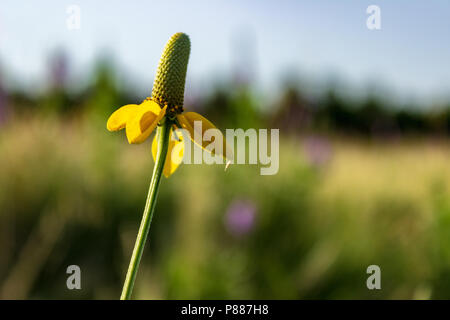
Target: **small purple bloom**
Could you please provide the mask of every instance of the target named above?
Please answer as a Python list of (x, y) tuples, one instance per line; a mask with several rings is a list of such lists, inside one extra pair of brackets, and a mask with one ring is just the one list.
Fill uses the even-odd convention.
[(255, 223), (256, 211), (256, 207), (254, 203), (248, 200), (239, 199), (232, 202), (227, 211), (225, 217), (225, 227), (232, 235), (237, 236), (242, 236), (249, 233), (253, 228)]
[(304, 144), (304, 150), (308, 161), (311, 164), (319, 167), (325, 165), (330, 159), (332, 155), (332, 149), (328, 139), (318, 136), (312, 136), (306, 138)]
[(51, 85), (55, 88), (64, 88), (67, 82), (68, 72), (68, 60), (67, 56), (64, 51), (58, 51), (51, 57), (50, 64), (50, 77)]

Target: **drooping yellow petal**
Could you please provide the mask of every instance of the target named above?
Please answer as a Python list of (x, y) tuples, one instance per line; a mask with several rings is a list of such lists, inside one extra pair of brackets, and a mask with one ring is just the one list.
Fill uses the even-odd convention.
[(201, 115), (195, 112), (185, 112), (185, 113), (177, 115), (177, 118), (181, 126), (189, 132), (191, 140), (199, 146), (206, 150), (212, 152), (206, 147), (214, 142), (214, 138), (212, 141), (204, 140), (204, 135), (207, 130), (212, 129), (216, 129), (218, 134), (221, 136), (223, 145), (213, 149), (213, 153), (223, 157), (224, 158), (230, 160), (233, 158), (233, 153), (231, 149), (227, 144), (225, 139), (222, 133), (207, 119)]
[[(163, 175), (167, 178), (172, 175), (181, 163), (183, 159), (184, 153), (184, 143), (182, 134), (178, 134), (176, 131), (172, 130), (167, 154), (163, 170)], [(152, 145), (152, 151), (153, 159), (156, 160), (157, 151), (158, 145), (158, 135), (155, 135)]]
[(139, 107), (139, 105), (134, 104), (130, 104), (128, 105), (122, 106), (122, 107), (118, 109), (113, 113), (112, 113), (107, 122), (107, 129), (110, 131), (117, 131), (122, 129), (125, 128), (126, 124), (130, 117), (134, 116), (133, 115)]
[(151, 100), (146, 100), (139, 106), (134, 114), (128, 120), (126, 124), (126, 132), (127, 138), (130, 144), (134, 144), (143, 142), (150, 134), (154, 130), (158, 123), (162, 118), (165, 114), (166, 106), (162, 110), (157, 103)]

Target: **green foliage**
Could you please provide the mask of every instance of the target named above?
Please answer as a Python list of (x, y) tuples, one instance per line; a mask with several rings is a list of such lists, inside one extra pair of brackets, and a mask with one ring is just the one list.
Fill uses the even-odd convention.
[[(260, 176), (258, 166), (232, 165), (225, 173), (222, 166), (184, 165), (169, 179), (163, 179), (154, 219), (135, 288), (135, 297), (191, 299), (210, 298), (371, 298), (450, 298), (450, 182), (448, 141), (430, 140), (428, 134), (447, 137), (450, 125), (448, 108), (431, 113), (389, 108), (377, 97), (369, 97), (358, 102), (352, 102), (332, 91), (315, 100), (293, 86), (286, 87), (270, 112), (262, 113), (270, 102), (263, 102), (250, 86), (227, 85), (200, 96), (196, 107), (203, 108), (202, 113), (223, 128), (280, 128), (280, 172), (274, 176)], [(111, 64), (103, 60), (96, 69), (92, 82), (78, 92), (68, 93), (67, 86), (57, 86), (37, 97), (17, 90), (6, 94), (6, 104), (1, 99), (0, 151), (0, 298), (98, 299), (119, 297), (141, 216), (152, 167), (150, 143), (129, 147), (123, 134), (113, 138), (105, 129), (106, 120), (110, 113), (124, 104), (144, 99), (117, 82), (117, 76)], [(249, 203), (255, 219), (244, 234), (235, 234), (228, 224), (232, 204), (238, 201)], [(392, 133), (421, 134), (415, 141), (406, 139), (388, 147), (371, 142), (366, 135)], [(369, 291), (366, 287), (366, 268), (371, 264), (380, 265), (382, 272), (382, 291)], [(72, 264), (80, 265), (82, 272), (82, 291), (66, 290), (66, 267)], [(318, 147), (305, 148), (305, 132), (328, 132)], [(335, 133), (356, 133), (350, 142)]]

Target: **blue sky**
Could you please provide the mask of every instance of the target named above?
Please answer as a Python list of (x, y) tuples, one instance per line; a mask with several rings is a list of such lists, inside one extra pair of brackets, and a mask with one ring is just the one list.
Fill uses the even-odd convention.
[[(25, 1), (3, 0), (0, 4), (0, 66), (28, 85), (32, 85), (45, 77), (49, 53), (61, 47), (69, 54), (74, 72), (81, 75), (91, 67), (96, 58), (108, 51), (121, 70), (139, 86), (150, 89), (162, 48), (172, 33), (183, 31), (191, 36), (192, 48), (188, 77), (193, 83), (206, 83), (216, 76), (230, 75), (235, 68), (251, 66), (257, 83), (269, 96), (285, 72), (298, 73), (303, 80), (313, 82), (337, 75), (356, 90), (374, 82), (401, 98), (415, 98), (430, 101), (430, 97), (449, 97), (450, 79), (450, 1), (410, 1), (404, 0), (374, 1), (286, 1), (240, 1), (236, 0), (218, 1), (140, 1), (136, 0), (120, 1)], [(366, 28), (366, 7), (376, 3), (381, 9), (381, 30), (371, 31)], [(67, 6), (77, 4), (81, 10), (81, 30), (69, 31), (66, 26)]]

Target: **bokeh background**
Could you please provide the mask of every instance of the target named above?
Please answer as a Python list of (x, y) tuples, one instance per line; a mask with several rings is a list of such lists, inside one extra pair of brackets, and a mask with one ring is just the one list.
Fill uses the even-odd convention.
[[(280, 128), (280, 169), (277, 175), (261, 177), (259, 165), (235, 165), (225, 172), (223, 166), (183, 165), (171, 178), (162, 180), (159, 200), (133, 295), (139, 299), (412, 299), (450, 299), (450, 16), (450, 4), (443, 1), (345, 1), (229, 1), (126, 1), (2, 1), (0, 5), (0, 299), (115, 299), (119, 296), (140, 221), (153, 164), (149, 143), (128, 146), (124, 133), (107, 133), (105, 126), (109, 114), (122, 105), (141, 101), (150, 94), (159, 56), (167, 39), (179, 30), (190, 35), (192, 46), (186, 89), (186, 109), (200, 112), (222, 128)], [(81, 266), (82, 290), (66, 289), (66, 267), (73, 264)], [(381, 290), (366, 289), (366, 268), (373, 263), (381, 267)], [(367, 7), (374, 3), (381, 7), (381, 30), (366, 29)], [(67, 28), (67, 20), (71, 18), (70, 4), (80, 8), (80, 29)]]

